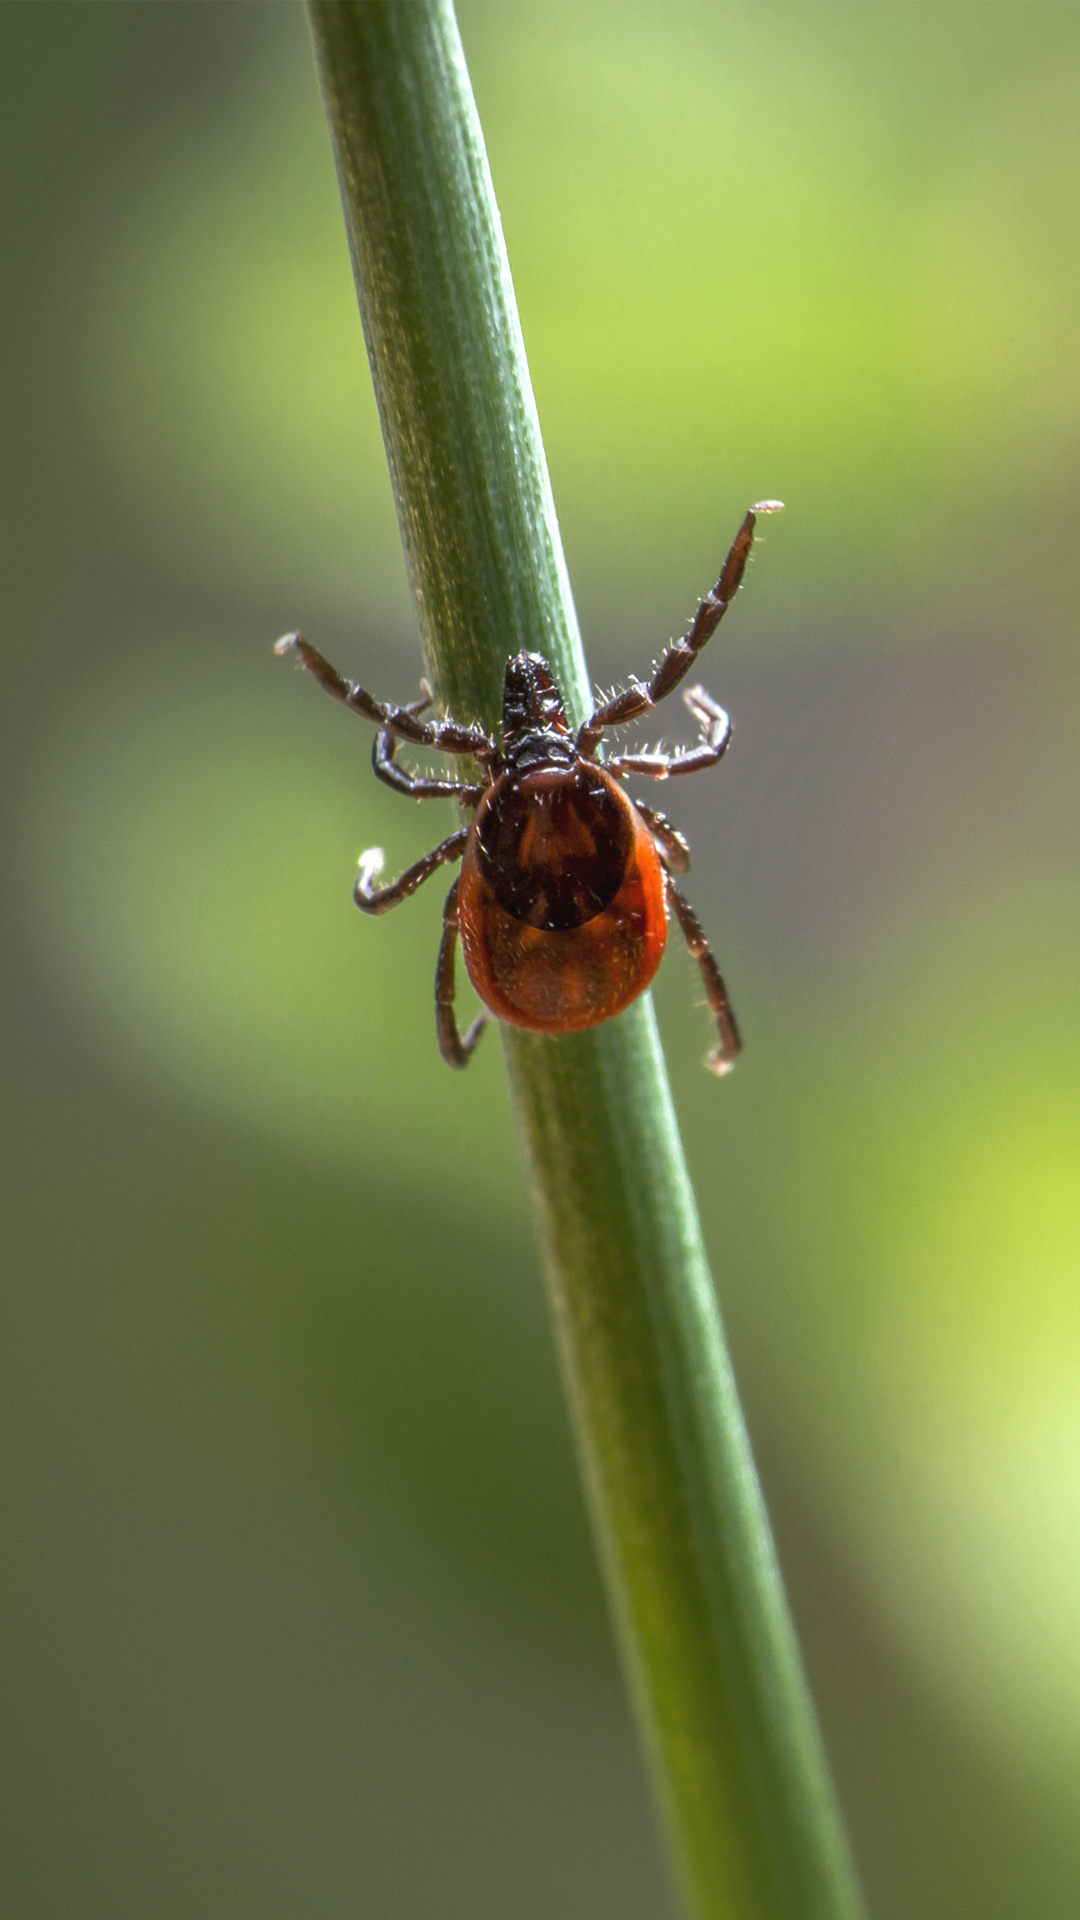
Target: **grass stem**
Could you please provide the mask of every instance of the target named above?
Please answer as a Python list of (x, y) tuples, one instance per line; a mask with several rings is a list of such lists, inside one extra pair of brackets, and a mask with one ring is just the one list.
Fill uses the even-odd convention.
[[(855, 1920), (861, 1910), (740, 1412), (649, 1001), (643, 1000), (606, 1027), (556, 1040), (504, 1028), (506, 1054), (546, 1259), (561, 1357), (608, 1592), (679, 1880), (695, 1920)], [(431, 676), (455, 717), (497, 725), (503, 667), (510, 652), (532, 648), (548, 657), (575, 719), (586, 717), (589, 690), (496, 204), (457, 27), (449, 0), (310, 0), (310, 12), (371, 364), (410, 574)]]

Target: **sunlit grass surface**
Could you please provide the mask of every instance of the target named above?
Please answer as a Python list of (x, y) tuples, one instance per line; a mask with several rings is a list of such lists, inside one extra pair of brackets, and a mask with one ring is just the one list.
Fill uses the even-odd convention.
[[(6, 169), (12, 261), (7, 452), (9, 801), (11, 1301), (16, 1832), (18, 1913), (259, 1913), (404, 1913), (656, 1915), (664, 1899), (601, 1630), (526, 1238), (495, 1048), (458, 1082), (437, 1062), (430, 1002), (439, 901), (368, 924), (348, 899), (356, 854), (373, 841), (405, 861), (444, 828), (371, 783), (367, 733), (270, 657), (277, 632), (302, 622), (340, 663), (404, 698), (421, 671), (302, 16), (289, 8), (7, 9)], [(668, 802), (694, 840), (693, 894), (729, 975), (749, 1047), (730, 1085), (700, 1073), (708, 1026), (691, 968), (673, 951), (660, 978), (660, 1015), (746, 1395), (875, 1916), (1069, 1916), (1080, 1902), (1077, 1396), (1078, 1202), (1075, 565), (1079, 17), (1065, 6), (464, 7), (463, 18), (594, 672), (641, 669), (698, 598), (748, 498), (787, 498), (704, 676), (737, 720), (724, 768)], [(456, 1249), (474, 1235), (485, 1250), (483, 1288)]]

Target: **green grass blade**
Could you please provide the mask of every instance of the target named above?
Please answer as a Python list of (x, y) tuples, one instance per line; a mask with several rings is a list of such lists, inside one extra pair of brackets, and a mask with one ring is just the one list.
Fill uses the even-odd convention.
[[(687, 1909), (701, 1920), (855, 1920), (861, 1909), (788, 1614), (724, 1343), (649, 1001), (594, 1032), (556, 1040), (504, 1029), (507, 1062), (543, 1239), (562, 1359), (606, 1582)], [(458, 718), (498, 722), (502, 669), (511, 651), (535, 648), (550, 660), (575, 718), (589, 707), (586, 674), (483, 140), (449, 0), (309, 0), (362, 313), (406, 552), (430, 669), (441, 696)]]

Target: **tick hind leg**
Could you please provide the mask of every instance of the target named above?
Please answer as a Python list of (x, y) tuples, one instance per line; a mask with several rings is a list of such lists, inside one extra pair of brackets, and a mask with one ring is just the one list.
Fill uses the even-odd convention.
[(642, 816), (660, 850), (664, 864), (672, 874), (684, 874), (690, 867), (690, 848), (684, 837), (664, 814), (639, 802), (634, 802), (637, 812)]
[(451, 1067), (458, 1069), (466, 1067), (487, 1023), (488, 1015), (482, 1012), (472, 1023), (463, 1038), (459, 1031), (455, 1008), (455, 958), (458, 933), (458, 879), (454, 880), (445, 903), (443, 932), (439, 950), (435, 981), (435, 1005), (438, 1045), (443, 1058)]
[(720, 1042), (706, 1057), (707, 1068), (721, 1076), (731, 1070), (743, 1045), (724, 982), (697, 916), (676, 885), (670, 873), (666, 877), (666, 887), (670, 904), (678, 920), (689, 950), (697, 962), (702, 976), (708, 1004), (717, 1021)]

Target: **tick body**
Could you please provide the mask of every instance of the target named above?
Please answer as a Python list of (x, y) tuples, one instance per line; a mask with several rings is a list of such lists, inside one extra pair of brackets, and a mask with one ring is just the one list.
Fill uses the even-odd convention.
[(587, 1029), (621, 1012), (647, 987), (660, 963), (668, 935), (664, 867), (646, 822), (614, 777), (594, 763), (578, 760), (570, 768), (538, 766), (519, 778), (504, 772), (482, 801), (466, 843), (457, 901), (464, 964), (480, 997), (499, 1019), (541, 1032), (562, 1033)]
[[(486, 1009), (506, 1023), (553, 1035), (593, 1028), (627, 1008), (649, 985), (663, 956), (672, 910), (699, 967), (719, 1037), (706, 1062), (718, 1074), (729, 1070), (742, 1044), (721, 975), (696, 916), (675, 883), (690, 863), (686, 842), (663, 816), (630, 798), (622, 783), (629, 774), (664, 779), (704, 770), (719, 762), (731, 739), (729, 718), (700, 686), (683, 695), (699, 729), (699, 742), (688, 749), (597, 758), (604, 732), (646, 715), (683, 680), (741, 584), (758, 514), (780, 504), (766, 501), (746, 514), (715, 588), (706, 595), (687, 634), (665, 651), (647, 682), (636, 682), (600, 705), (575, 735), (569, 726), (560, 692), (545, 661), (537, 653), (516, 653), (506, 665), (500, 742), (476, 727), (425, 718), (432, 696), (400, 708), (383, 703), (344, 678), (300, 635), (285, 636), (277, 651), (295, 652), (331, 695), (376, 724), (373, 770), (385, 783), (414, 798), (455, 797), (473, 818), (388, 886), (374, 884), (383, 860), (378, 849), (363, 855), (353, 897), (364, 911), (378, 915), (407, 898), (441, 867), (460, 858), (463, 866), (447, 897), (435, 985), (437, 1035), (443, 1056), (455, 1068), (466, 1065), (487, 1020), (483, 1013), (462, 1036), (455, 1015), (455, 950), (459, 937), (468, 974)], [(409, 773), (394, 757), (399, 741), (472, 758), (483, 772), (477, 785)]]

